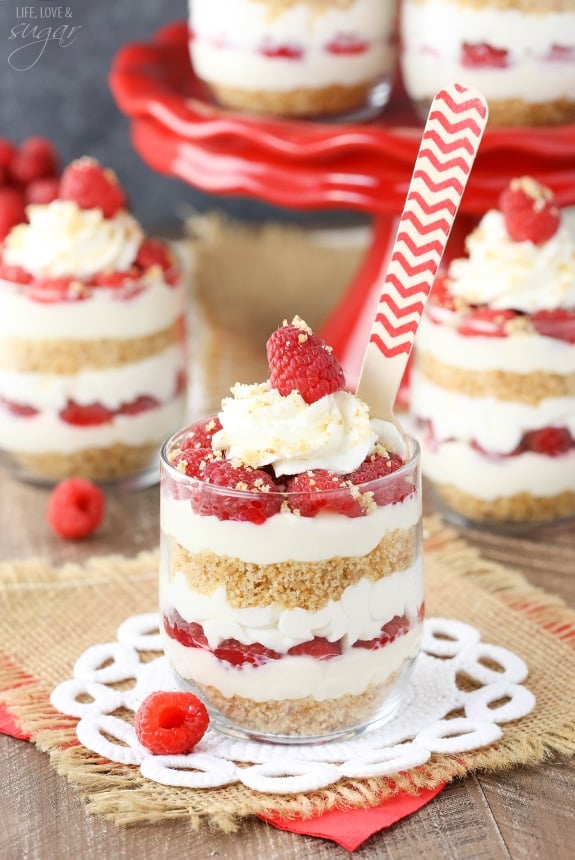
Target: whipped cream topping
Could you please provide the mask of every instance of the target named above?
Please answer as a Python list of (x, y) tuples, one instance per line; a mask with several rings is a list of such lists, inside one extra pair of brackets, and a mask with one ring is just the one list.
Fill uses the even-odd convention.
[(509, 308), (528, 313), (557, 308), (575, 308), (575, 243), (569, 231), (563, 224), (551, 239), (539, 245), (529, 241), (519, 242), (513, 241), (508, 235), (503, 216), (499, 211), (490, 210), (482, 219), (479, 225), (466, 239), (468, 257), (453, 260), (449, 266), (450, 292), (471, 304), (487, 305), (495, 309)]
[(237, 383), (232, 389), (233, 397), (224, 398), (219, 416), (223, 429), (213, 436), (212, 446), (217, 450), (227, 450), (228, 459), (240, 459), (243, 463), (257, 468), (269, 465), (273, 467), (276, 476), (296, 474), (309, 469), (326, 469), (341, 474), (349, 473), (359, 466), (373, 449), (378, 439), (377, 425), (370, 419), (368, 406), (353, 394), (343, 391), (327, 395), (308, 405), (296, 390), (284, 397), (266, 382), (249, 385)]
[(101, 209), (82, 209), (73, 201), (56, 200), (46, 205), (31, 205), (26, 208), (29, 223), (19, 224), (11, 230), (5, 241), (3, 256), (7, 264), (20, 266), (37, 277), (73, 277), (87, 279), (99, 272), (108, 270), (125, 271), (132, 265), (143, 237), (143, 231), (132, 215), (125, 211), (121, 211), (111, 218), (104, 218)]

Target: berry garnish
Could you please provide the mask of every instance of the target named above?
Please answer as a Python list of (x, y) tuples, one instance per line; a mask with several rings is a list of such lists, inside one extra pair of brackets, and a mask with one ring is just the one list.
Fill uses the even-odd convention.
[(534, 327), (539, 334), (569, 343), (575, 344), (575, 309), (566, 309), (558, 308), (556, 309), (538, 311), (531, 316), (531, 320)]
[(227, 639), (222, 641), (218, 647), (212, 652), (216, 658), (240, 667), (246, 665), (259, 666), (266, 662), (279, 659), (282, 655), (278, 652), (268, 648), (257, 642), (248, 644), (244, 644), (235, 639)]
[(496, 48), (486, 43), (470, 43), (464, 42), (462, 46), (462, 53), (461, 62), (463, 67), (470, 68), (480, 68), (484, 67), (495, 68), (505, 68), (508, 64), (508, 50)]
[(359, 648), (363, 648), (369, 650), (377, 650), (393, 642), (399, 637), (410, 631), (410, 624), (408, 618), (404, 615), (400, 616), (395, 616), (383, 626), (379, 634), (371, 640), (357, 640), (352, 647)]
[(561, 215), (551, 190), (530, 177), (515, 178), (502, 193), (499, 202), (500, 208), (505, 220), (506, 229), (511, 239), (518, 242), (529, 241), (537, 245), (546, 242), (556, 233), (561, 221)]
[(211, 448), (213, 436), (223, 428), (218, 417), (214, 416), (196, 424), (181, 443), (181, 451), (186, 452), (193, 449), (204, 448)]
[(567, 428), (546, 427), (541, 429), (527, 432), (523, 435), (521, 449), (552, 457), (556, 457), (565, 453), (571, 448), (573, 441), (571, 434)]
[(113, 415), (111, 410), (99, 403), (85, 404), (79, 404), (73, 401), (69, 401), (59, 414), (62, 421), (75, 426), (97, 426), (112, 421)]
[(20, 284), (30, 284), (33, 280), (33, 275), (21, 267), (16, 265), (9, 265), (0, 257), (0, 279), (13, 283)]
[(37, 278), (31, 283), (27, 292), (27, 297), (31, 300), (44, 303), (81, 301), (87, 299), (90, 293), (89, 289), (81, 282), (76, 279), (69, 277), (62, 277), (58, 278)]
[(16, 402), (0, 396), (0, 405), (13, 416), (17, 417), (26, 418), (33, 417), (39, 413), (39, 410), (32, 406)]
[(9, 165), (11, 177), (18, 184), (26, 187), (37, 180), (56, 176), (58, 172), (58, 159), (55, 148), (50, 141), (42, 137), (31, 137), (24, 140), (17, 149)]
[(125, 271), (103, 271), (95, 274), (92, 279), (92, 283), (96, 286), (107, 287), (113, 289), (120, 288), (139, 280), (141, 276), (141, 272), (136, 267), (132, 267)]
[(350, 517), (356, 517), (364, 515), (365, 511), (361, 504), (359, 499), (354, 496), (351, 483), (342, 476), (326, 470), (316, 469), (297, 474), (289, 478), (286, 485), (286, 491), (289, 505), (292, 511), (304, 517), (315, 517), (322, 511), (331, 511)]
[(206, 707), (194, 694), (187, 692), (172, 692), (158, 691), (147, 696), (136, 712), (135, 723), (135, 730), (139, 743), (155, 755), (184, 755), (190, 753), (203, 737), (208, 727), (209, 717)]
[(40, 204), (42, 205), (50, 203), (58, 197), (59, 189), (59, 179), (55, 177), (47, 177), (34, 180), (26, 187), (25, 192), (26, 202), (29, 204)]
[(487, 337), (507, 337), (506, 327), (509, 322), (519, 316), (518, 312), (508, 309), (494, 309), (487, 307), (477, 307), (475, 308), (470, 308), (462, 317), (457, 327), (458, 334), (468, 337), (480, 336)]
[(270, 385), (285, 397), (293, 391), (297, 391), (307, 403), (313, 403), (325, 395), (344, 389), (345, 381), (343, 369), (330, 348), (299, 317), (295, 317), (291, 324), (286, 323), (272, 334), (267, 342), (267, 354), (270, 371)]
[(148, 237), (143, 240), (137, 253), (135, 263), (142, 271), (146, 271), (155, 266), (159, 266), (165, 273), (174, 268), (175, 264), (173, 256), (165, 243), (159, 240)]
[(105, 503), (104, 495), (101, 489), (94, 483), (86, 479), (78, 477), (71, 477), (60, 482), (54, 489), (48, 498), (47, 515), (48, 523), (57, 534), (66, 539), (77, 539), (84, 538), (95, 530), (103, 518)]
[(169, 616), (164, 616), (163, 622), (165, 631), (169, 637), (176, 640), (186, 647), (194, 647), (198, 648), (209, 649), (209, 644), (201, 625), (195, 622), (186, 622), (176, 610), (172, 610)]
[(101, 209), (105, 218), (111, 218), (120, 210), (126, 207), (125, 195), (113, 171), (102, 168), (95, 159), (88, 157), (83, 157), (74, 161), (64, 169), (60, 182), (59, 197), (63, 200), (70, 200), (76, 202), (81, 209)]
[(134, 400), (121, 404), (116, 414), (134, 416), (159, 407), (160, 403), (156, 398), (145, 395), (140, 395)]
[(323, 660), (333, 658), (341, 655), (342, 651), (341, 639), (332, 643), (324, 637), (314, 637), (313, 639), (291, 647), (287, 653), (292, 656), (310, 656), (318, 660)]
[[(203, 471), (203, 480), (211, 486), (204, 488), (199, 488), (192, 500), (194, 511), (203, 516), (213, 515), (222, 520), (248, 521), (259, 525), (280, 510), (282, 499), (271, 476), (263, 470), (235, 464), (222, 458), (207, 462)], [(216, 492), (218, 487), (236, 492)]]
[(16, 153), (16, 146), (9, 140), (5, 138), (0, 138), (0, 166), (8, 169)]
[(18, 188), (12, 187), (0, 187), (0, 241), (4, 239), (8, 234), (17, 224), (25, 222), (26, 218), (25, 203), (25, 199), (23, 191)]
[(347, 475), (348, 479), (355, 485), (375, 480), (390, 474), (400, 468), (403, 464), (403, 460), (397, 453), (384, 451), (385, 452), (376, 451), (366, 457), (357, 469)]

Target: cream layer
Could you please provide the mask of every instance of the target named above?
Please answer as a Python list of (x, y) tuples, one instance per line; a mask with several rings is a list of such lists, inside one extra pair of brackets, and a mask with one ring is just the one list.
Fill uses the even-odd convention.
[(159, 443), (182, 424), (185, 417), (185, 398), (181, 395), (156, 408), (134, 415), (117, 415), (108, 423), (96, 426), (79, 427), (63, 422), (54, 414), (46, 413), (28, 417), (18, 417), (4, 411), (0, 423), (0, 449), (32, 454), (66, 454), (93, 448), (105, 448), (117, 444), (137, 446)]
[(331, 600), (318, 611), (310, 611), (302, 608), (286, 609), (274, 605), (245, 608), (233, 608), (227, 601), (225, 586), (220, 586), (210, 595), (201, 594), (189, 587), (184, 573), (177, 571), (171, 575), (164, 563), (160, 573), (160, 605), (167, 614), (173, 606), (185, 620), (201, 624), (211, 649), (217, 648), (222, 640), (232, 638), (246, 644), (257, 642), (283, 654), (295, 645), (309, 641), (315, 637), (324, 637), (333, 642), (343, 639), (345, 645), (351, 645), (358, 640), (370, 640), (379, 634), (383, 625), (396, 616), (406, 615), (413, 623), (424, 600), (423, 557), (419, 556), (412, 566), (403, 571), (393, 573), (374, 582), (364, 578), (346, 588), (338, 600)]
[(366, 516), (352, 518), (337, 514), (323, 512), (312, 518), (299, 516), (289, 512), (279, 512), (260, 524), (243, 521), (223, 521), (214, 516), (202, 516), (194, 514), (189, 500), (175, 500), (165, 490), (161, 497), (161, 529), (165, 536), (169, 536), (191, 553), (210, 552), (235, 558), (247, 563), (266, 564), (289, 561), (317, 562), (336, 557), (365, 556), (376, 547), (387, 533), (395, 529), (407, 529), (417, 524), (421, 515), (420, 494), (413, 494), (402, 502), (377, 508)]
[(552, 497), (563, 492), (575, 492), (575, 449), (555, 458), (530, 452), (511, 457), (490, 457), (481, 454), (464, 442), (445, 442), (432, 449), (422, 444), (422, 467), (424, 476), (434, 483), (450, 485), (471, 496), (486, 501), (491, 501), (498, 498), (507, 498), (523, 492), (539, 497)]
[[(572, 100), (575, 87), (575, 12), (556, 12), (536, 11), (529, 13), (512, 9), (495, 8), (486, 3), (479, 7), (447, 1), (405, 0), (401, 14), (402, 71), (408, 93), (415, 99), (426, 99), (438, 89), (457, 80), (465, 81), (470, 78), (487, 99), (521, 99), (529, 103), (542, 103), (562, 98)], [(508, 63), (504, 68), (480, 66), (469, 68), (461, 64), (461, 51), (463, 43), (475, 45), (484, 43), (509, 52)], [(557, 47), (566, 49), (563, 58), (558, 59)]]
[(412, 413), (415, 417), (432, 421), (435, 437), (439, 443), (449, 439), (469, 442), (474, 440), (486, 451), (505, 455), (516, 449), (524, 433), (549, 427), (567, 428), (575, 440), (575, 397), (544, 398), (535, 406), (517, 402), (484, 397), (471, 397), (441, 388), (430, 381), (416, 369), (412, 375), (410, 400)]
[(215, 687), (224, 697), (240, 696), (257, 702), (278, 701), (310, 697), (319, 702), (347, 695), (360, 695), (371, 685), (382, 685), (401, 670), (406, 662), (414, 659), (419, 651), (422, 625), (418, 624), (415, 628), (379, 650), (351, 648), (341, 655), (325, 660), (318, 660), (308, 656), (287, 656), (257, 666), (245, 665), (239, 669), (219, 660), (208, 651), (184, 646), (163, 634), (164, 651), (171, 664), (180, 676), (201, 686)]

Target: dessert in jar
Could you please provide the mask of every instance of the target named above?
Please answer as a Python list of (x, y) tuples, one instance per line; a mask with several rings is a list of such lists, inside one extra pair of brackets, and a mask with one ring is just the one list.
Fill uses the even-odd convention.
[(400, 63), (406, 92), (425, 114), (436, 91), (457, 79), (478, 88), (489, 102), (489, 124), (498, 126), (549, 125), (575, 121), (575, 0), (546, 0), (540, 3), (529, 0), (403, 0), (400, 27)]
[(160, 597), (165, 653), (178, 674), (200, 694), (210, 709), (214, 725), (231, 734), (292, 742), (353, 734), (390, 718), (396, 712), (420, 646), (424, 598), (421, 516), (417, 442), (404, 443), (393, 425), (370, 417), (368, 406), (344, 388), (343, 372), (330, 349), (297, 317), (274, 332), (267, 343), (271, 377), (261, 384), (235, 384), (217, 416), (179, 431), (162, 448)]
[(347, 114), (365, 108), (379, 110), (387, 102), (396, 58), (395, 37), (396, 0), (189, 0), (190, 52), (195, 74), (206, 83), (220, 105), (236, 109), (286, 116), (323, 116)]
[(415, 366), (412, 377), (411, 408), (421, 436), (423, 476), (447, 513), (473, 522), (495, 524), (547, 522), (575, 515), (575, 242), (550, 191), (529, 177), (513, 179), (500, 198), (500, 209), (488, 211), (467, 239), (468, 256), (453, 260), (434, 287), (415, 341)]
[(27, 206), (27, 221), (11, 228), (0, 247), (0, 448), (4, 462), (23, 478), (48, 484), (74, 474), (98, 481), (126, 481), (144, 484), (158, 479), (160, 443), (183, 422), (185, 411), (184, 289), (172, 251), (166, 244), (147, 236), (134, 216), (127, 210), (124, 193), (114, 174), (90, 158), (79, 159), (66, 167), (59, 182), (58, 196), (49, 203)]

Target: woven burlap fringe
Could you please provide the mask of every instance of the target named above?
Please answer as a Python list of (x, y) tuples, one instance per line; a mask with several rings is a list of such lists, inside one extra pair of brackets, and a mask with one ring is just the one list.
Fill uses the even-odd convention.
[[(274, 813), (284, 816), (310, 817), (335, 808), (355, 808), (375, 805), (400, 791), (413, 793), (482, 770), (497, 772), (521, 765), (536, 765), (556, 755), (569, 756), (575, 754), (575, 614), (560, 599), (530, 585), (524, 577), (484, 558), (435, 518), (425, 521), (426, 566), (428, 614), (455, 617), (479, 628), (487, 640), (509, 647), (525, 659), (530, 669), (528, 684), (537, 697), (536, 711), (515, 723), (506, 725), (501, 740), (488, 748), (454, 756), (436, 755), (426, 765), (392, 777), (361, 780), (345, 779), (323, 790), (289, 796), (260, 794), (239, 784), (211, 790), (195, 790), (162, 786), (142, 778), (138, 768), (109, 762), (83, 748), (76, 739), (75, 722), (54, 713), (48, 699), (50, 688), (12, 664), (0, 665), (0, 698), (39, 747), (49, 754), (54, 768), (80, 790), (88, 810), (122, 825), (186, 818), (193, 829), (208, 824), (232, 833), (245, 816)], [(109, 581), (124, 586), (131, 581), (145, 583), (140, 600), (151, 599), (149, 575), (157, 563), (157, 555), (148, 553), (135, 559), (109, 558), (93, 559), (81, 568), (70, 565), (58, 570), (43, 570), (40, 562), (0, 566), (0, 584), (31, 582), (61, 583)], [(561, 677), (548, 671), (548, 666), (560, 667)], [(133, 612), (153, 610), (153, 604), (144, 609), (135, 604)], [(62, 679), (69, 677), (69, 667), (62, 667)]]

